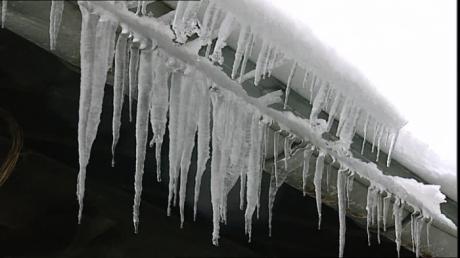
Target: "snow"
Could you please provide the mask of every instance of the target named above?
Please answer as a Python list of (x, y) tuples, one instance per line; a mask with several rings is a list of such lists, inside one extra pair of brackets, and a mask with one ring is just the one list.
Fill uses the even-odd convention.
[[(308, 30), (325, 45), (361, 72), (385, 99), (393, 105), (409, 122), (401, 131), (395, 148), (393, 157), (428, 182), (441, 185), (442, 191), (455, 201), (457, 200), (456, 176), (456, 103), (456, 1), (450, 0), (440, 2), (435, 0), (379, 1), (354, 0), (345, 2), (336, 0), (316, 1), (288, 0), (289, 1), (267, 1), (265, 5), (277, 10), (277, 20), (290, 20), (300, 29)], [(433, 123), (428, 117), (435, 117), (443, 123)], [(285, 67), (284, 78), (288, 77), (289, 67)], [(307, 97), (299, 88), (293, 87), (297, 92)], [(280, 79), (280, 73), (274, 73)], [(381, 148), (387, 152), (389, 148)], [(357, 130), (362, 135), (363, 131)]]

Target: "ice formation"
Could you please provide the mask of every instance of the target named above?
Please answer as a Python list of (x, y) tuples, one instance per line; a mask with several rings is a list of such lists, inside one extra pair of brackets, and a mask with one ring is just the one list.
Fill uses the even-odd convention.
[(52, 0), (51, 2), (50, 17), (50, 26), (49, 30), (50, 42), (50, 50), (54, 50), (56, 45), (58, 33), (61, 25), (62, 15), (64, 8), (64, 1), (56, 0)]
[[(169, 190), (167, 212), (168, 216), (178, 200), (182, 227), (185, 219), (184, 208), (188, 174), (196, 135), (198, 156), (194, 190), (194, 218), (196, 218), (201, 182), (210, 157), (211, 201), (213, 213), (212, 241), (215, 246), (219, 243), (221, 223), (227, 222), (227, 195), (240, 179), (240, 208), (245, 210), (245, 230), (251, 242), (253, 215), (259, 213), (262, 171), (270, 169), (265, 164), (265, 157), (270, 147), (275, 151), (269, 191), (269, 231), (270, 235), (275, 194), (289, 174), (288, 160), (296, 151), (300, 151), (303, 159), (302, 176), (304, 195), (311, 159), (316, 157), (314, 183), (318, 214), (318, 228), (321, 223), (321, 189), (324, 165), (338, 164), (337, 191), (340, 227), (339, 232), (339, 256), (343, 256), (346, 229), (345, 220), (354, 176), (358, 175), (370, 182), (367, 198), (367, 229), (370, 244), (370, 226), (376, 224), (379, 242), (381, 222), (385, 231), (388, 210), (391, 205), (395, 224), (395, 236), (398, 254), (400, 250), (403, 212), (405, 208), (412, 209), (412, 237), (416, 256), (420, 254), (420, 237), (423, 223), (427, 222), (427, 235), (432, 221), (453, 230), (457, 227), (440, 212), (440, 203), (445, 201), (437, 186), (424, 185), (413, 180), (384, 175), (374, 163), (367, 163), (353, 157), (349, 148), (359, 126), (363, 126), (364, 134), (372, 133), (372, 150), (376, 149), (377, 160), (382, 146), (389, 146), (388, 166), (398, 133), (406, 121), (367, 88), (367, 82), (358, 76), (352, 79), (341, 77), (340, 69), (348, 67), (334, 56), (328, 55), (323, 47), (308, 58), (296, 55), (305, 46), (319, 44), (316, 39), (294, 41), (282, 30), (283, 35), (275, 36), (270, 30), (290, 23), (275, 24), (270, 20), (261, 24), (251, 12), (263, 0), (246, 0), (236, 5), (229, 1), (211, 0), (207, 2), (179, 1), (170, 25), (147, 15), (147, 6), (151, 1), (138, 1), (136, 14), (128, 9), (126, 4), (110, 1), (79, 1), (82, 18), (81, 43), (81, 77), (78, 134), (80, 171), (78, 175), (77, 194), (79, 205), (78, 221), (82, 219), (86, 171), (92, 146), (99, 124), (107, 72), (115, 59), (114, 73), (113, 154), (119, 137), (120, 119), (124, 95), (129, 95), (130, 117), (133, 98), (137, 100), (136, 133), (136, 157), (133, 214), (134, 232), (138, 232), (144, 165), (148, 140), (149, 121), (153, 134), (150, 145), (155, 147), (157, 181), (161, 180), (161, 148), (167, 125), (169, 130)], [(282, 102), (278, 91), (258, 98), (248, 96), (240, 84), (247, 78), (254, 77), (254, 86), (271, 74), (273, 70), (287, 60), (292, 62), (284, 100), (286, 110), (295, 71), (305, 70), (302, 88), (309, 97), (312, 107), (309, 119), (301, 118), (289, 111), (280, 111), (268, 106)], [(237, 47), (230, 77), (224, 74), (218, 66), (224, 63), (222, 51), (230, 34), (239, 28)], [(54, 4), (50, 20), (50, 43), (55, 46), (59, 24), (59, 5)], [(254, 70), (246, 72), (247, 64), (254, 50), (255, 41), (261, 39), (263, 45), (256, 56), (256, 66)], [(337, 142), (323, 139), (323, 133), (332, 132), (334, 119), (339, 120), (336, 130)], [(268, 129), (279, 127), (274, 134), (274, 146), (267, 146)], [(307, 144), (295, 151), (291, 146), (296, 138)], [(318, 117), (321, 111), (330, 113), (327, 121)], [(206, 47), (204, 57), (196, 54), (200, 46)], [(2, 4), (2, 26), (6, 12), (6, 0)], [(202, 19), (197, 15), (202, 5), (205, 9)], [(117, 26), (123, 28), (115, 43)], [(292, 26), (295, 33), (309, 33)], [(284, 159), (278, 161), (279, 151), (284, 151)], [(194, 42), (189, 38), (194, 35), (199, 35)], [(284, 140), (284, 148), (280, 148), (279, 142)]]
[(1, 24), (2, 30), (5, 26), (7, 12), (7, 9), (8, 1), (6, 0), (2, 0), (2, 7), (1, 11), (2, 9), (1, 16)]

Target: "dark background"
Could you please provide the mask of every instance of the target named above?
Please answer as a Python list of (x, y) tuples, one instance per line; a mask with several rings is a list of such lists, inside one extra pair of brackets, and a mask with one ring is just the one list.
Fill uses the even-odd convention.
[[(149, 148), (147, 155), (141, 211), (140, 233), (134, 236), (132, 224), (133, 177), (135, 151), (134, 124), (128, 121), (126, 98), (124, 109), (120, 141), (117, 148), (116, 167), (111, 167), (111, 151), (112, 87), (107, 85), (99, 131), (93, 148), (87, 176), (84, 217), (81, 225), (77, 225), (76, 178), (78, 169), (77, 134), (79, 85), (80, 76), (77, 69), (63, 62), (48, 52), (6, 30), (0, 30), (0, 107), (10, 113), (24, 132), (24, 144), (19, 160), (11, 177), (0, 189), (0, 257), (171, 257), (303, 257), (320, 256), (335, 257), (338, 253), (338, 216), (335, 210), (323, 205), (322, 229), (317, 231), (317, 216), (315, 199), (303, 198), (300, 192), (286, 185), (282, 186), (278, 193), (274, 208), (273, 237), (268, 237), (268, 212), (267, 208), (268, 176), (263, 177), (260, 218), (254, 219), (252, 243), (248, 243), (244, 231), (243, 212), (239, 210), (239, 184), (232, 190), (229, 200), (228, 224), (221, 227), (220, 247), (212, 247), (211, 238), (212, 229), (209, 184), (209, 169), (204, 175), (199, 205), (198, 221), (193, 222), (192, 207), (195, 166), (193, 161), (189, 175), (185, 224), (181, 230), (178, 209), (174, 209), (170, 217), (166, 217), (168, 154), (168, 136), (163, 143), (163, 183), (157, 183), (155, 177), (154, 152)], [(383, 238), (380, 246), (376, 242), (376, 236), (372, 234), (372, 246), (368, 248), (366, 231), (347, 219), (345, 257), (396, 257), (395, 244)], [(0, 122), (0, 161), (4, 160), (10, 145), (10, 137), (5, 123)], [(413, 253), (403, 249), (400, 255), (414, 257)], [(195, 152), (191, 160), (197, 160)]]

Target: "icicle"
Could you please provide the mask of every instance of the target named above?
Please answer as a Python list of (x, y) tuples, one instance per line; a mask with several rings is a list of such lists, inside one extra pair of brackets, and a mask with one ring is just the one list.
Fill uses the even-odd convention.
[(303, 184), (302, 182), (303, 188), (303, 196), (306, 196), (307, 192), (307, 179), (309, 172), (310, 159), (314, 150), (313, 146), (310, 145), (305, 148), (303, 155), (303, 170), (302, 174)]
[(375, 143), (377, 136), (379, 133), (381, 126), (382, 125), (376, 122), (375, 124), (375, 128), (373, 134), (372, 145), (371, 150), (372, 154), (374, 152), (375, 144)]
[(420, 213), (415, 219), (414, 224), (415, 236), (414, 234), (415, 245), (415, 249), (416, 257), (420, 257), (420, 248), (421, 236), (421, 232), (423, 225), (423, 221), (424, 217), (421, 211)]
[[(196, 113), (194, 109), (189, 107), (191, 101), (192, 93), (191, 95), (192, 87), (189, 81), (191, 78), (190, 74), (192, 73), (191, 68), (187, 66), (184, 72), (184, 76), (182, 78), (180, 86), (179, 97), (180, 102), (179, 102), (177, 114), (178, 115), (177, 122), (178, 129), (175, 142), (176, 144), (176, 152), (175, 159), (173, 165), (176, 168), (170, 179), (174, 183), (169, 185), (170, 189), (169, 188), (170, 193), (173, 193), (173, 205), (176, 206), (177, 200), (178, 195), (177, 194), (178, 189), (177, 184), (180, 175), (181, 177), (180, 184), (182, 187), (184, 183), (181, 176), (185, 176), (183, 169), (183, 165), (182, 158), (184, 154), (188, 156), (189, 153), (185, 154), (186, 149), (188, 149), (190, 144), (193, 144), (193, 140), (188, 139), (195, 137), (187, 134), (188, 129), (188, 122), (187, 118), (191, 116), (190, 112)], [(196, 130), (196, 123), (193, 129)]]
[(364, 151), (364, 149), (366, 141), (367, 133), (367, 129), (369, 121), (370, 116), (368, 113), (365, 120), (364, 129), (363, 128), (364, 133), (363, 140), (361, 150), (361, 155), (363, 155)]
[(55, 48), (60, 27), (62, 18), (62, 15), (64, 7), (64, 1), (58, 0), (52, 0), (51, 2), (50, 17), (49, 36), (50, 34), (50, 48), (51, 50), (55, 50)]
[(402, 229), (402, 220), (403, 204), (399, 198), (395, 196), (395, 201), (393, 205), (393, 212), (395, 228), (395, 239), (398, 257), (400, 256), (401, 237)]
[(320, 150), (316, 161), (316, 166), (314, 178), (314, 184), (315, 188), (316, 200), (318, 215), (318, 229), (320, 229), (321, 221), (321, 201), (322, 203), (321, 194), (321, 184), (324, 165), (325, 152), (322, 150)]
[(275, 131), (274, 134), (274, 169), (275, 182), (279, 180), (278, 177), (278, 169), (277, 165), (278, 161), (278, 149), (279, 135), (281, 131)]
[(368, 239), (368, 243), (369, 247), (371, 245), (370, 238), (369, 226), (371, 223), (371, 219), (372, 221), (373, 217), (372, 211), (374, 206), (373, 200), (374, 200), (373, 196), (374, 188), (373, 184), (368, 187), (367, 198), (366, 206), (367, 216), (367, 223), (366, 228)]
[(142, 187), (142, 179), (144, 171), (144, 164), (146, 151), (148, 128), (148, 115), (150, 98), (153, 79), (153, 75), (152, 70), (153, 70), (152, 63), (154, 57), (152, 49), (145, 49), (141, 51), (140, 57), (138, 94), (136, 124), (136, 167), (134, 184), (135, 192), (133, 211), (133, 216), (134, 232), (138, 234), (139, 216), (139, 209), (141, 201)]
[(351, 121), (351, 116), (353, 108), (353, 104), (350, 99), (346, 99), (344, 104), (340, 113), (340, 117), (336, 133), (336, 136), (340, 137), (342, 129), (347, 122), (348, 124), (350, 119)]
[[(90, 153), (90, 149), (87, 144), (86, 130), (89, 114), (91, 98), (91, 88), (94, 74), (93, 72), (95, 64), (96, 30), (98, 19), (98, 17), (90, 12), (84, 2), (78, 2), (82, 14), (81, 44), (80, 52), (81, 60), (81, 73), (79, 111), (78, 134), (79, 156), (79, 171), (77, 183), (77, 196), (79, 204), (78, 223), (81, 222), (85, 189), (86, 167), (88, 163)], [(6, 14), (6, 1), (4, 0), (2, 8), (3, 6), (2, 19)]]
[(297, 64), (298, 63), (294, 62), (291, 68), (289, 76), (287, 80), (286, 89), (285, 99), (284, 104), (284, 109), (288, 108), (287, 107), (288, 100), (291, 88), (292, 79), (294, 75), (296, 70)]
[(8, 1), (6, 0), (2, 0), (2, 9), (1, 22), (1, 26), (3, 30), (5, 27), (6, 17), (7, 11), (7, 7)]
[(393, 135), (390, 146), (387, 158), (387, 167), (389, 167), (391, 162), (391, 155), (392, 153), (396, 142), (399, 134), (399, 130), (398, 132), (395, 132), (397, 133)]
[(109, 49), (109, 44), (108, 40), (111, 36), (113, 23), (105, 19), (104, 17), (97, 21), (97, 16), (91, 15), (87, 9), (85, 3), (79, 3), (82, 14), (81, 56), (81, 65), (82, 69), (81, 88), (80, 107), (79, 114), (80, 118), (79, 125), (79, 148), (83, 148), (79, 150), (80, 158), (80, 169), (77, 186), (77, 194), (79, 202), (79, 220), (80, 222), (83, 207), (84, 189), (84, 184), (86, 173), (86, 168), (89, 159), (91, 148), (96, 136), (101, 114), (103, 97), (107, 73), (107, 61)]
[(181, 72), (173, 72), (171, 79), (170, 95), (169, 102), (170, 103), (169, 110), (169, 176), (169, 191), (168, 196), (167, 215), (170, 216), (171, 204), (172, 200), (176, 186), (176, 181), (179, 168), (177, 162), (180, 157), (179, 153), (181, 153), (177, 145), (178, 138), (179, 124), (179, 115), (180, 95), (182, 79), (182, 75), (178, 74)]
[(130, 51), (129, 66), (129, 117), (129, 121), (132, 122), (132, 102), (135, 95), (136, 97), (137, 92), (138, 78), (139, 56), (139, 48), (137, 43), (133, 40), (133, 42), (131, 45)]
[(213, 62), (217, 62), (220, 65), (224, 64), (223, 63), (224, 59), (222, 55), (222, 50), (226, 45), (226, 41), (229, 36), (234, 29), (235, 25), (234, 19), (235, 21), (235, 19), (233, 15), (229, 13), (227, 13), (224, 18), (221, 24), (218, 34), (217, 40), (214, 49), (213, 53), (210, 57)]
[(325, 100), (328, 87), (329, 87), (328, 84), (320, 83), (320, 87), (318, 91), (317, 95), (313, 101), (312, 108), (310, 115), (310, 120), (313, 121), (317, 119), (322, 109)]
[(388, 208), (390, 204), (391, 198), (392, 197), (391, 193), (387, 192), (386, 191), (387, 196), (383, 199), (383, 227), (385, 232), (386, 230), (386, 221), (388, 212)]
[(426, 225), (426, 235), (427, 247), (429, 250), (430, 246), (430, 228), (433, 220), (432, 217), (430, 217), (428, 223)]
[(347, 180), (346, 184), (347, 186), (347, 191), (346, 195), (347, 203), (347, 207), (349, 207), (350, 203), (351, 196), (351, 192), (353, 188), (354, 176), (354, 172), (352, 171), (348, 177)]
[(198, 31), (197, 23), (198, 25), (197, 17), (197, 13), (200, 5), (200, 1), (179, 1), (176, 6), (175, 15), (174, 19), (172, 23), (172, 27), (176, 35), (176, 41), (180, 43), (186, 43), (187, 37), (193, 34)]
[(337, 92), (333, 100), (332, 105), (330, 110), (328, 119), (327, 124), (327, 131), (329, 132), (331, 129), (334, 121), (334, 117), (337, 111), (340, 101), (340, 94)]
[(384, 133), (384, 129), (382, 125), (382, 130), (380, 130), (377, 142), (377, 149), (376, 162), (380, 161), (379, 160), (380, 148), (380, 143)]
[[(190, 163), (192, 153), (194, 145), (196, 130), (197, 132), (197, 127), (198, 113), (194, 111), (199, 108), (198, 106), (201, 100), (200, 95), (197, 88), (199, 81), (192, 76), (200, 76), (195, 74), (185, 79), (190, 83), (186, 86), (191, 89), (187, 92), (189, 100), (188, 105), (185, 106), (186, 110), (190, 110), (192, 112), (187, 112), (187, 116), (184, 118), (185, 120), (183, 135), (181, 138), (183, 142), (182, 147), (183, 151), (180, 163), (180, 183), (179, 202), (181, 221), (181, 228), (183, 227), (184, 217), (184, 209), (187, 179)], [(182, 99), (187, 96), (182, 95), (181, 98)], [(166, 119), (166, 111), (164, 114)]]
[(380, 238), (380, 227), (381, 213), (382, 207), (381, 209), (382, 203), (382, 201), (380, 192), (377, 190), (375, 194), (377, 205), (376, 203), (377, 211), (377, 215), (376, 213), (377, 221), (377, 236), (378, 244), (380, 244), (381, 243)]
[(310, 82), (310, 103), (313, 103), (314, 102), (314, 98), (315, 98), (313, 94), (314, 94), (314, 89), (316, 85), (317, 81), (317, 79), (318, 79), (316, 75), (315, 74)]
[(115, 150), (117, 143), (119, 139), (119, 134), (121, 123), (121, 115), (124, 97), (122, 92), (124, 87), (125, 77), (126, 55), (127, 51), (126, 51), (128, 36), (127, 32), (123, 32), (119, 34), (116, 46), (115, 55), (115, 65), (114, 82), (113, 105), (112, 131), (113, 136), (112, 145), (112, 168), (115, 164)]
[(245, 227), (249, 238), (247, 242), (251, 242), (252, 228), (252, 219), (254, 211), (256, 206), (259, 202), (258, 198), (259, 194), (258, 195), (261, 182), (260, 165), (260, 149), (262, 141), (262, 136), (260, 127), (259, 122), (259, 117), (257, 114), (253, 114), (253, 119), (251, 129), (251, 150), (249, 154), (249, 168), (247, 174), (247, 204), (245, 214)]
[(339, 220), (339, 257), (343, 257), (344, 247), (345, 243), (346, 221), (346, 202), (345, 195), (347, 191), (346, 181), (345, 169), (340, 168), (338, 171), (337, 180), (337, 196), (338, 200)]
[(225, 140), (225, 132), (228, 125), (228, 120), (225, 115), (229, 114), (229, 109), (230, 103), (217, 93), (214, 92), (212, 96), (213, 123), (212, 132), (212, 144), (211, 167), (211, 198), (213, 213), (213, 226), (212, 241), (214, 245), (218, 245), (220, 226), (220, 222), (222, 218), (222, 201), (224, 174), (225, 171), (222, 170), (222, 161), (226, 162), (227, 156), (223, 156), (223, 151), (226, 146), (222, 146)]
[(241, 75), (238, 80), (241, 85), (243, 79), (243, 75), (245, 74), (246, 69), (246, 65), (248, 60), (252, 54), (253, 49), (255, 40), (255, 38), (253, 34), (249, 34), (249, 39), (246, 46), (245, 47), (244, 56), (241, 67), (240, 73)]
[(268, 43), (264, 41), (262, 44), (262, 46), (257, 59), (256, 64), (254, 81), (254, 85), (257, 86), (264, 72), (263, 69), (264, 62), (266, 59), (268, 54), (269, 48), (269, 47)]
[(243, 55), (247, 46), (250, 42), (250, 30), (248, 26), (241, 26), (238, 38), (237, 48), (235, 52), (235, 59), (233, 64), (231, 78), (234, 79), (236, 78), (236, 75), (239, 67), (242, 60)]
[(201, 179), (206, 168), (206, 164), (209, 158), (210, 129), (210, 113), (211, 111), (209, 90), (207, 84), (207, 79), (203, 78), (201, 82), (202, 86), (200, 91), (201, 95), (201, 99), (198, 111), (199, 112), (198, 123), (197, 151), (198, 152), (197, 169), (195, 180), (194, 210), (194, 219), (196, 219), (197, 207), (198, 200), (200, 193)]
[(160, 182), (161, 180), (161, 150), (164, 136), (166, 128), (168, 107), (169, 93), (168, 81), (170, 73), (168, 71), (164, 61), (161, 59), (155, 63), (154, 71), (155, 73), (155, 79), (153, 84), (153, 88), (151, 93), (150, 112), (150, 121), (152, 129), (153, 135), (150, 145), (152, 147), (154, 142), (155, 144), (156, 172), (157, 176), (157, 181)]
[[(291, 145), (291, 143), (288, 135), (284, 140), (284, 170), (287, 171), (288, 171), (288, 161), (290, 157)], [(279, 185), (278, 182), (277, 180), (277, 185)]]
[(250, 146), (251, 138), (251, 132), (250, 127), (252, 122), (252, 118), (250, 113), (245, 113), (245, 114), (242, 120), (245, 123), (242, 126), (244, 140), (243, 138), (243, 146), (241, 149), (241, 154), (239, 160), (241, 165), (240, 176), (241, 180), (240, 189), (240, 210), (244, 209), (244, 200), (246, 188), (247, 180), (247, 171), (249, 167), (249, 161), (247, 157), (249, 157)]

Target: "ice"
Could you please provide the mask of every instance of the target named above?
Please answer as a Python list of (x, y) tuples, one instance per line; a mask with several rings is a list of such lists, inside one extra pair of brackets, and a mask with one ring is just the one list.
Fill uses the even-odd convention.
[(319, 152), (316, 162), (316, 166), (315, 170), (314, 181), (316, 200), (318, 216), (318, 229), (320, 229), (321, 221), (321, 206), (322, 202), (321, 195), (321, 189), (322, 177), (324, 165), (325, 152), (324, 151), (320, 149)]
[(343, 253), (345, 244), (346, 222), (346, 198), (347, 188), (346, 179), (346, 175), (345, 173), (346, 169), (341, 168), (338, 170), (337, 181), (337, 196), (338, 200), (339, 220), (339, 257), (343, 257)]
[(167, 211), (168, 217), (170, 214), (171, 206), (176, 187), (176, 183), (179, 168), (178, 165), (178, 161), (180, 158), (180, 150), (177, 145), (178, 144), (179, 122), (179, 109), (181, 101), (180, 97), (181, 95), (181, 87), (183, 79), (181, 74), (178, 72), (172, 72), (169, 102), (170, 103), (169, 110), (169, 126), (168, 124), (169, 132), (169, 189)]
[(231, 78), (234, 79), (236, 78), (236, 75), (239, 68), (246, 48), (249, 43), (251, 35), (250, 34), (250, 27), (248, 26), (242, 26), (240, 29), (238, 39), (237, 47), (235, 53), (235, 57), (233, 65), (232, 70)]
[[(81, 76), (80, 89), (79, 112), (78, 134), (79, 156), (79, 170), (77, 182), (77, 196), (79, 204), (78, 220), (79, 224), (81, 221), (83, 206), (83, 201), (85, 189), (86, 167), (88, 163), (90, 150), (87, 146), (86, 135), (87, 131), (86, 130), (89, 114), (88, 115), (91, 98), (91, 88), (94, 74), (93, 73), (95, 63), (96, 29), (99, 17), (93, 14), (88, 10), (86, 4), (82, 2), (79, 2), (79, 6), (82, 14), (81, 46), (80, 50), (81, 62)], [(6, 1), (2, 1), (4, 9), (1, 15), (5, 15), (6, 11)]]
[(245, 214), (245, 224), (246, 232), (249, 238), (248, 241), (251, 242), (252, 230), (252, 219), (255, 209), (259, 202), (259, 194), (261, 179), (260, 159), (262, 142), (262, 132), (263, 128), (260, 124), (259, 119), (260, 117), (257, 113), (252, 114), (251, 133), (251, 140), (249, 158), (249, 168), (247, 172), (247, 191), (246, 195), (247, 203)]
[(6, 17), (7, 13), (7, 7), (8, 1), (6, 0), (2, 0), (2, 8), (1, 21), (1, 25), (2, 29), (5, 28)]
[(278, 155), (279, 149), (278, 151), (279, 136), (281, 131), (275, 131), (274, 134), (274, 138), (273, 140), (274, 144), (273, 148), (274, 158), (274, 168), (275, 184), (278, 180), (278, 163), (277, 165), (278, 159)]
[(347, 178), (346, 184), (347, 188), (346, 197), (347, 203), (347, 207), (351, 206), (350, 205), (350, 202), (351, 192), (353, 188), (354, 176), (355, 172), (353, 171), (351, 171)]
[(376, 212), (377, 226), (377, 239), (379, 244), (381, 243), (380, 238), (380, 225), (382, 204), (381, 195), (379, 191), (376, 191), (375, 197), (376, 199), (374, 200), (378, 203), (376, 203), (376, 208), (377, 214)]
[(201, 2), (199, 1), (179, 1), (177, 4), (176, 11), (172, 26), (176, 34), (176, 41), (180, 43), (186, 43), (187, 38), (198, 31), (198, 24), (197, 15)]
[(404, 205), (402, 201), (397, 196), (394, 203), (393, 204), (393, 212), (395, 228), (395, 238), (396, 246), (398, 257), (400, 256), (401, 236), (402, 232), (402, 216)]
[(216, 42), (213, 53), (210, 57), (213, 62), (217, 62), (220, 65), (224, 64), (223, 63), (224, 59), (222, 55), (222, 50), (226, 45), (226, 41), (235, 27), (234, 18), (231, 14), (227, 13), (224, 18), (220, 26), (218, 33), (217, 41)]
[(56, 0), (51, 0), (50, 19), (49, 33), (50, 39), (50, 48), (51, 50), (55, 50), (56, 42), (57, 42), (57, 38), (61, 24), (63, 9), (64, 11), (64, 1)]
[(128, 94), (129, 98), (129, 120), (131, 123), (132, 119), (132, 104), (133, 100), (137, 93), (138, 79), (139, 57), (139, 43), (133, 40), (133, 44), (132, 42), (130, 49), (129, 47), (129, 66), (128, 70), (129, 82), (129, 90)]
[(211, 199), (213, 214), (213, 226), (212, 241), (214, 245), (218, 245), (220, 226), (220, 216), (221, 192), (222, 171), (220, 171), (221, 154), (221, 150), (220, 146), (223, 140), (224, 129), (223, 127), (226, 120), (222, 121), (222, 117), (226, 110), (226, 103), (222, 103), (221, 98), (216, 92), (211, 95), (212, 105), (212, 124), (213, 122), (212, 131), (212, 144), (211, 167)]
[[(181, 108), (179, 112), (183, 114), (183, 116), (179, 116), (179, 126), (184, 122), (184, 126), (181, 126), (182, 130), (182, 134), (178, 136), (180, 141), (182, 141), (181, 150), (182, 148), (182, 156), (180, 162), (180, 182), (179, 203), (181, 222), (181, 227), (183, 226), (184, 218), (184, 209), (186, 189), (188, 173), (190, 165), (191, 157), (195, 141), (195, 136), (197, 129), (198, 112), (195, 111), (197, 110), (201, 99), (201, 94), (199, 94), (198, 87), (202, 87), (198, 84), (202, 81), (198, 78), (202, 76), (195, 71), (192, 71), (185, 76), (183, 82), (187, 82), (188, 85), (183, 84), (181, 88)], [(166, 123), (166, 112), (164, 112), (164, 118), (163, 123)], [(158, 97), (162, 97), (161, 93)], [(184, 100), (188, 97), (188, 101)]]
[[(290, 136), (286, 136), (284, 140), (284, 170), (287, 171), (288, 171), (288, 161), (290, 157), (291, 147), (291, 143)], [(280, 185), (279, 181), (276, 181), (278, 187)], [(279, 178), (280, 177), (276, 178), (279, 179)]]
[(374, 218), (373, 213), (375, 204), (375, 186), (371, 184), (368, 188), (367, 199), (366, 205), (367, 217), (367, 224), (366, 228), (368, 237), (368, 245), (371, 246), (370, 237), (369, 227), (372, 222), (373, 225)]
[(288, 108), (287, 107), (288, 100), (291, 88), (291, 85), (293, 77), (295, 73), (297, 67), (297, 63), (294, 62), (291, 68), (290, 72), (286, 86), (286, 92), (284, 104), (284, 109)]
[(254, 81), (254, 85), (257, 86), (263, 75), (265, 71), (263, 69), (264, 64), (269, 52), (269, 42), (268, 44), (265, 40), (263, 43), (256, 62), (255, 74)]
[(336, 93), (333, 99), (333, 100), (329, 113), (329, 115), (327, 123), (327, 131), (330, 131), (332, 127), (334, 121), (334, 117), (336, 114), (337, 110), (339, 106), (340, 98), (341, 98), (339, 93)]
[[(255, 38), (253, 34), (249, 34), (249, 39), (245, 47), (244, 53), (244, 57), (242, 62), (241, 69), (240, 71), (241, 75), (239, 78), (239, 82), (241, 85), (242, 81), (244, 72), (245, 74), (247, 62), (252, 53), (255, 41)], [(255, 77), (255, 74), (254, 75)]]
[(369, 118), (369, 114), (367, 114), (366, 117), (364, 125), (364, 129), (363, 130), (364, 132), (362, 145), (361, 150), (361, 154), (362, 156), (364, 152), (365, 142), (366, 144), (367, 130), (368, 126), (370, 117)]
[(199, 112), (198, 119), (198, 125), (197, 150), (198, 154), (197, 169), (195, 180), (194, 209), (194, 218), (196, 218), (198, 200), (200, 193), (201, 179), (206, 168), (206, 165), (209, 158), (210, 128), (210, 123), (211, 101), (208, 88), (208, 82), (206, 78), (203, 78), (201, 82), (202, 86), (199, 92), (201, 95), (201, 99), (198, 111)]
[(82, 14), (81, 53), (81, 83), (80, 88), (81, 92), (80, 97), (78, 136), (79, 144), (79, 161), (80, 167), (77, 185), (77, 195), (79, 203), (79, 207), (78, 220), (81, 221), (82, 212), (85, 187), (86, 169), (89, 159), (91, 148), (97, 133), (101, 112), (108, 65), (107, 61), (109, 49), (109, 42), (108, 40), (111, 36), (113, 23), (103, 17), (99, 20), (97, 16), (90, 13), (85, 3), (79, 3)]
[(430, 228), (433, 221), (433, 220), (430, 216), (428, 223), (426, 225), (426, 235), (427, 247), (430, 248)]
[(167, 116), (169, 105), (169, 91), (168, 82), (170, 75), (170, 73), (165, 64), (163, 56), (159, 55), (154, 65), (154, 69), (155, 77), (151, 94), (150, 111), (150, 123), (152, 128), (153, 136), (149, 146), (155, 145), (156, 173), (158, 182), (161, 182), (161, 149), (166, 128)]
[(385, 232), (386, 230), (386, 222), (387, 218), (388, 210), (390, 203), (392, 195), (391, 193), (387, 192), (386, 193), (386, 197), (384, 197), (383, 202), (383, 228)]
[(397, 133), (393, 134), (391, 138), (390, 147), (388, 152), (387, 161), (387, 167), (389, 167), (391, 163), (391, 156), (394, 149), (395, 144), (397, 140), (399, 134), (399, 130)]
[(303, 192), (303, 196), (306, 196), (307, 192), (307, 179), (309, 172), (310, 160), (314, 150), (314, 147), (311, 145), (307, 145), (307, 146), (304, 151), (303, 156), (303, 163), (302, 178)]
[(155, 55), (151, 49), (142, 49), (140, 54), (139, 77), (136, 123), (136, 164), (134, 186), (135, 190), (135, 194), (133, 208), (133, 217), (134, 231), (137, 235), (139, 220), (139, 210), (141, 201), (142, 187), (142, 181), (144, 170), (144, 165), (146, 150), (148, 129), (149, 107), (153, 78), (153, 69), (152, 64), (154, 61)]
[(113, 136), (112, 145), (112, 166), (116, 165), (115, 164), (115, 151), (117, 143), (119, 139), (119, 135), (121, 123), (121, 115), (124, 97), (123, 93), (123, 89), (125, 86), (125, 78), (127, 75), (125, 72), (126, 61), (127, 57), (127, 46), (128, 38), (129, 34), (127, 32), (123, 33), (123, 32), (119, 34), (118, 39), (116, 44), (115, 55), (115, 63), (114, 82), (113, 105), (112, 132)]

